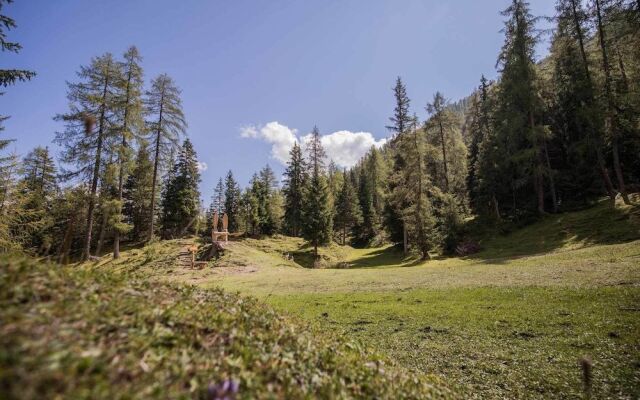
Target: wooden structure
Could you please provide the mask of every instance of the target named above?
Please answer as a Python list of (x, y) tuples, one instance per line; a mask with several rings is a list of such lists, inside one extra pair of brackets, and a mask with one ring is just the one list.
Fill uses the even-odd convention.
[(205, 261), (196, 261), (196, 254), (198, 249), (199, 248), (195, 245), (188, 247), (188, 251), (190, 252), (191, 256), (191, 269), (196, 268), (201, 269), (209, 264)]
[(218, 226), (219, 221), (219, 217), (217, 211), (213, 213), (213, 217), (212, 241), (215, 245), (216, 242), (223, 241), (226, 243), (228, 242), (228, 234), (229, 236), (228, 227), (228, 218), (227, 213), (223, 214), (222, 221), (222, 231), (218, 231), (219, 225)]

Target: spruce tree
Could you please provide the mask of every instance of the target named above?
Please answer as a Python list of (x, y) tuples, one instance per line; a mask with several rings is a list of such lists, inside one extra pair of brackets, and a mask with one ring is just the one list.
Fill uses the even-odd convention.
[(346, 178), (348, 173), (345, 170), (343, 175), (344, 177), (342, 187), (337, 197), (335, 205), (336, 211), (335, 213), (334, 224), (341, 234), (341, 238), (342, 246), (346, 244), (347, 231), (350, 231), (351, 229), (362, 221), (362, 217), (360, 208), (356, 194), (350, 179)]
[[(537, 40), (534, 26), (537, 20), (530, 13), (528, 3), (523, 0), (512, 0), (512, 4), (502, 13), (507, 17), (505, 24), (506, 38), (498, 60), (502, 73), (498, 88), (499, 92), (495, 117), (496, 126), (499, 142), (503, 143), (509, 157), (502, 161), (502, 170), (507, 173), (500, 184), (510, 186), (513, 199), (517, 199), (520, 192), (525, 201), (531, 201), (530, 193), (524, 190), (528, 183), (533, 183), (535, 208), (539, 214), (545, 213), (545, 176), (552, 178), (552, 173), (545, 165), (545, 131), (539, 123), (541, 105), (537, 90), (537, 81), (534, 58), (534, 51)], [(518, 206), (514, 204), (512, 212), (518, 214)], [(552, 184), (551, 191), (554, 196), (555, 191)], [(554, 198), (554, 208), (557, 203)]]
[(290, 158), (285, 173), (283, 193), (284, 195), (284, 221), (286, 232), (290, 235), (296, 237), (301, 234), (302, 218), (302, 213), (304, 201), (304, 193), (307, 180), (307, 167), (303, 157), (301, 148), (296, 141), (290, 153)]
[(21, 230), (30, 225), (36, 228), (25, 237), (24, 245), (39, 254), (48, 254), (53, 244), (52, 229), (54, 224), (53, 203), (57, 198), (59, 191), (57, 179), (57, 169), (53, 159), (50, 154), (49, 149), (44, 147), (37, 147), (23, 158), (22, 167), (22, 183), (21, 187), (25, 200), (22, 207), (24, 216), (29, 221), (22, 221), (21, 226), (16, 229)]
[(111, 54), (108, 53), (92, 60), (89, 66), (80, 68), (78, 75), (80, 82), (76, 83), (68, 83), (69, 113), (58, 115), (55, 119), (65, 121), (65, 130), (56, 134), (55, 142), (63, 147), (61, 159), (64, 163), (74, 165), (75, 169), (63, 171), (66, 178), (79, 177), (88, 181), (89, 191), (87, 210), (87, 218), (83, 248), (82, 259), (86, 260), (90, 257), (92, 233), (94, 224), (96, 197), (106, 149), (113, 144), (115, 137), (116, 118), (118, 95), (118, 83), (121, 79), (121, 71)]
[(138, 151), (135, 160), (135, 165), (124, 186), (124, 204), (123, 204), (125, 220), (127, 223), (132, 225), (132, 238), (138, 242), (147, 238), (146, 234), (150, 223), (151, 215), (150, 207), (151, 201), (153, 181), (153, 164), (148, 149), (148, 145), (146, 141), (141, 141), (138, 147)]
[(598, 41), (601, 54), (602, 71), (604, 76), (604, 87), (606, 103), (606, 118), (607, 122), (605, 125), (609, 131), (609, 137), (611, 141), (611, 150), (613, 158), (613, 167), (618, 185), (618, 190), (622, 196), (625, 204), (631, 204), (627, 192), (620, 159), (620, 152), (619, 145), (622, 130), (620, 124), (619, 108), (613, 86), (612, 68), (610, 59), (611, 55), (607, 43), (607, 36), (603, 19), (604, 12), (602, 8), (603, 0), (594, 0), (593, 3), (596, 20), (598, 36)]
[(212, 211), (217, 212), (221, 217), (225, 212), (225, 187), (224, 183), (223, 178), (219, 178), (217, 185), (214, 189), (213, 204)]
[(162, 74), (152, 81), (150, 90), (146, 92), (145, 105), (147, 113), (154, 119), (148, 123), (149, 141), (153, 149), (153, 171), (150, 218), (148, 237), (149, 241), (153, 237), (156, 199), (157, 179), (160, 172), (160, 166), (177, 147), (180, 136), (184, 134), (187, 126), (183, 112), (179, 89), (168, 75)]
[(200, 194), (199, 190), (200, 176), (197, 158), (195, 151), (189, 139), (185, 139), (173, 169), (172, 176), (168, 182), (163, 193), (162, 204), (162, 211), (161, 224), (164, 238), (169, 238), (183, 235), (195, 224), (200, 212)]
[(229, 170), (225, 179), (225, 191), (224, 195), (225, 199), (224, 208), (228, 218), (228, 228), (230, 232), (236, 232), (239, 228), (239, 216), (240, 198), (241, 194), (239, 186), (235, 179), (231, 170)]
[[(400, 174), (405, 167), (404, 155), (397, 149), (400, 147), (399, 142), (403, 140), (402, 136), (412, 124), (412, 117), (409, 110), (410, 104), (410, 100), (407, 95), (405, 86), (400, 77), (397, 77), (396, 84), (393, 89), (395, 102), (394, 115), (389, 118), (391, 125), (386, 126), (393, 136), (390, 145), (393, 161), (392, 171), (391, 176)], [(390, 206), (386, 208), (385, 223), (393, 241), (404, 241), (404, 251), (408, 252), (407, 241), (407, 230), (395, 206)], [(392, 193), (398, 190), (394, 179), (389, 179), (389, 191)]]
[[(23, 48), (18, 42), (11, 42), (7, 40), (7, 31), (8, 31), (16, 27), (15, 20), (5, 15), (0, 15), (0, 51), (4, 53), (5, 51), (17, 53)], [(31, 79), (35, 76), (35, 72), (26, 70), (14, 69), (0, 69), (0, 86), (6, 87), (14, 84), (19, 81), (23, 82)], [(0, 0), (0, 12), (2, 12), (2, 8), (8, 4), (12, 4), (13, 0)], [(7, 117), (0, 117), (0, 122), (5, 119)]]
[(324, 174), (324, 160), (326, 156), (321, 143), (319, 130), (315, 126), (307, 146), (307, 152), (309, 156), (309, 163), (310, 174), (309, 183), (305, 192), (305, 199), (303, 211), (303, 222), (302, 229), (303, 237), (310, 242), (314, 249), (315, 258), (318, 259), (318, 246), (327, 244), (331, 241), (332, 231), (332, 214), (329, 203), (329, 192)]

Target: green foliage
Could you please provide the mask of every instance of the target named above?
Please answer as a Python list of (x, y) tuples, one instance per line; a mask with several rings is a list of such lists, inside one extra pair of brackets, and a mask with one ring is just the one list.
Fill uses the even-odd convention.
[(307, 166), (303, 157), (301, 148), (296, 141), (290, 153), (290, 160), (284, 175), (285, 177), (283, 192), (284, 198), (284, 227), (286, 232), (292, 236), (299, 236), (301, 233), (302, 219), (302, 213), (304, 201), (304, 193), (308, 178), (307, 173)]
[(200, 174), (198, 168), (197, 156), (189, 139), (185, 139), (176, 163), (173, 168), (172, 178), (167, 182), (166, 187), (163, 193), (162, 204), (162, 211), (161, 224), (164, 238), (174, 237), (184, 235), (194, 224), (200, 213), (200, 193), (198, 188), (200, 181)]
[[(357, 195), (352, 185), (351, 179), (345, 178), (335, 203), (335, 208), (334, 225), (340, 235), (341, 233), (342, 244), (346, 245), (347, 232), (362, 222), (362, 214), (359, 205)], [(346, 176), (346, 171), (344, 175)]]

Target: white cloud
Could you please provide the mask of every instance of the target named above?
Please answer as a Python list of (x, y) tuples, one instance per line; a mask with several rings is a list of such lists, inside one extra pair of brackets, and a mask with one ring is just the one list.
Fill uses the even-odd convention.
[(207, 163), (206, 162), (202, 162), (198, 161), (197, 164), (198, 170), (201, 172), (207, 171), (208, 167)]
[[(357, 162), (372, 146), (381, 147), (388, 139), (376, 140), (370, 132), (354, 132), (343, 130), (320, 137), (329, 160), (333, 160), (338, 166), (348, 168), (354, 166)], [(262, 126), (247, 126), (240, 129), (240, 135), (244, 138), (255, 138), (263, 140), (272, 145), (271, 156), (284, 165), (289, 159), (289, 153), (295, 142), (307, 143), (310, 134), (298, 137), (298, 131), (274, 121)]]
[(259, 138), (271, 144), (271, 156), (283, 164), (286, 164), (289, 158), (289, 152), (297, 140), (296, 136), (297, 131), (281, 124), (275, 121), (274, 121), (262, 126), (247, 126), (240, 129), (240, 135), (244, 138)]

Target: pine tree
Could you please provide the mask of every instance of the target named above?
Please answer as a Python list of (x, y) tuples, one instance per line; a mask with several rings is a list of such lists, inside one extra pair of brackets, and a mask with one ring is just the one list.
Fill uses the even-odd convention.
[(212, 210), (216, 212), (221, 216), (225, 213), (225, 187), (223, 179), (219, 178), (218, 182), (214, 190), (213, 202), (213, 206)]
[(225, 199), (224, 209), (228, 217), (228, 228), (230, 232), (236, 232), (239, 228), (239, 212), (241, 191), (238, 184), (235, 180), (232, 171), (229, 169), (225, 181), (225, 191), (224, 195)]
[(130, 228), (124, 221), (122, 213), (124, 184), (131, 168), (132, 150), (130, 144), (134, 137), (140, 137), (143, 126), (142, 90), (143, 84), (143, 73), (140, 64), (142, 60), (136, 47), (132, 45), (124, 55), (124, 62), (120, 63), (124, 79), (120, 82), (121, 88), (121, 97), (120, 110), (122, 117), (120, 133), (120, 143), (117, 150), (118, 160), (118, 172), (117, 203), (112, 204), (115, 208), (113, 225), (115, 229), (114, 240), (114, 260), (120, 257), (120, 235), (127, 232)]
[(304, 201), (304, 193), (307, 180), (307, 167), (303, 157), (301, 148), (296, 141), (290, 153), (290, 157), (285, 174), (284, 186), (283, 190), (284, 196), (284, 218), (285, 228), (288, 234), (295, 237), (301, 235), (302, 217), (302, 213)]
[(422, 259), (429, 259), (429, 253), (437, 242), (436, 237), (435, 220), (429, 196), (430, 188), (432, 191), (432, 185), (426, 170), (425, 162), (426, 148), (426, 135), (424, 130), (417, 128), (417, 121), (414, 120), (413, 125), (400, 138), (397, 143), (397, 150), (403, 154), (403, 160), (405, 164), (405, 168), (395, 171), (391, 178), (394, 185), (394, 190), (391, 195), (391, 203), (402, 220), (406, 232), (405, 253), (409, 244), (421, 254)]
[(280, 224), (277, 216), (274, 212), (273, 201), (274, 194), (277, 188), (277, 183), (274, 172), (268, 164), (258, 173), (258, 182), (256, 196), (258, 204), (259, 229), (262, 234), (271, 235), (275, 233), (278, 229)]
[[(391, 150), (393, 160), (392, 175), (398, 175), (405, 167), (404, 155), (398, 150), (399, 144), (398, 142), (402, 140), (402, 136), (412, 124), (412, 117), (409, 110), (410, 104), (410, 100), (407, 95), (405, 87), (400, 77), (398, 77), (394, 89), (395, 106), (393, 116), (388, 119), (393, 123), (386, 128), (392, 132)], [(400, 216), (397, 212), (398, 208), (390, 205), (386, 210), (386, 224), (392, 240), (396, 241), (403, 240), (405, 253), (408, 251), (407, 242), (407, 230)], [(389, 190), (392, 194), (397, 189), (395, 180), (390, 178), (389, 185)]]
[(305, 199), (303, 211), (303, 224), (302, 229), (303, 237), (310, 242), (314, 248), (314, 254), (316, 259), (318, 259), (318, 246), (326, 244), (330, 242), (332, 234), (332, 214), (329, 202), (329, 193), (324, 172), (324, 160), (326, 156), (320, 140), (320, 134), (318, 128), (314, 127), (309, 141), (307, 145), (307, 152), (309, 155), (310, 179), (309, 184), (305, 193)]
[(610, 54), (607, 45), (607, 36), (603, 19), (603, 11), (601, 5), (604, 0), (594, 0), (593, 2), (596, 19), (599, 45), (601, 53), (602, 71), (604, 75), (604, 86), (607, 110), (606, 117), (607, 122), (604, 126), (608, 127), (613, 159), (613, 167), (618, 185), (618, 189), (625, 203), (630, 205), (630, 201), (627, 192), (620, 160), (620, 152), (619, 145), (621, 133), (620, 118), (618, 114), (619, 107), (615, 95), (613, 85), (612, 68), (610, 62)]
[[(346, 244), (347, 231), (350, 231), (351, 229), (362, 221), (362, 217), (360, 208), (356, 194), (350, 179), (344, 178), (343, 181), (342, 187), (337, 197), (335, 206), (336, 208), (334, 223), (340, 232), (342, 237), (342, 245)], [(346, 171), (345, 170), (343, 176), (347, 176)]]
[(152, 81), (150, 90), (146, 92), (145, 104), (147, 113), (155, 119), (147, 124), (150, 135), (149, 140), (154, 149), (153, 164), (154, 162), (152, 185), (150, 220), (148, 238), (150, 241), (154, 234), (154, 222), (156, 198), (157, 178), (160, 172), (159, 167), (169, 154), (178, 147), (178, 141), (180, 136), (185, 133), (187, 126), (183, 112), (180, 96), (181, 92), (170, 77), (164, 73)]
[(175, 165), (174, 164), (171, 180), (168, 181), (166, 188), (163, 193), (161, 222), (164, 238), (176, 237), (184, 235), (188, 229), (192, 228), (198, 217), (200, 212), (200, 194), (199, 190), (200, 176), (198, 165), (197, 156), (189, 139), (185, 139)]
[[(6, 39), (7, 35), (6, 31), (8, 31), (16, 27), (16, 24), (14, 20), (5, 15), (0, 15), (0, 51), (5, 52), (5, 51), (17, 53), (23, 48), (18, 42), (10, 42)], [(36, 75), (33, 71), (14, 69), (0, 69), (0, 86), (6, 87), (14, 84), (19, 81), (23, 82), (31, 79)], [(4, 6), (13, 2), (13, 0), (0, 0), (0, 13)], [(3, 119), (7, 117), (0, 117), (0, 124)]]
[(67, 114), (59, 115), (55, 119), (65, 121), (65, 130), (56, 134), (55, 142), (63, 147), (61, 159), (64, 163), (74, 165), (76, 169), (69, 171), (64, 171), (67, 178), (81, 177), (88, 180), (89, 184), (88, 210), (83, 248), (82, 259), (86, 260), (90, 257), (92, 233), (94, 224), (96, 196), (106, 148), (113, 144), (115, 137), (115, 124), (118, 95), (118, 83), (121, 79), (121, 71), (110, 53), (93, 59), (89, 67), (81, 67), (77, 75), (82, 80), (78, 83), (68, 83), (68, 97), (70, 110)]
[(146, 239), (151, 216), (150, 208), (153, 182), (153, 164), (148, 149), (148, 145), (146, 141), (141, 141), (139, 145), (135, 161), (135, 165), (124, 186), (124, 205), (123, 203), (125, 221), (132, 226), (132, 235), (134, 240), (138, 241)]
[[(502, 185), (510, 185), (514, 200), (527, 183), (533, 183), (537, 213), (541, 214), (545, 212), (545, 175), (549, 178), (554, 207), (557, 205), (551, 171), (545, 166), (545, 150), (546, 142), (545, 131), (538, 121), (541, 105), (537, 90), (537, 80), (534, 59), (534, 49), (537, 41), (534, 28), (537, 19), (530, 15), (528, 3), (523, 0), (513, 0), (511, 5), (502, 13), (509, 18), (505, 23), (505, 42), (499, 57), (502, 75), (499, 84), (499, 93), (495, 118), (499, 143), (504, 143), (509, 157), (502, 162), (504, 171), (509, 171), (508, 178), (502, 181)], [(513, 205), (513, 212), (517, 214), (517, 206)], [(529, 200), (530, 196), (526, 193), (525, 200)]]
[(56, 166), (48, 148), (36, 147), (22, 161), (22, 182), (21, 189), (25, 200), (22, 206), (24, 215), (27, 220), (22, 222), (16, 229), (20, 231), (25, 231), (25, 227), (30, 225), (36, 228), (31, 232), (22, 232), (29, 235), (24, 239), (24, 245), (40, 254), (48, 254), (53, 244), (52, 229), (54, 224), (53, 209), (53, 204), (57, 197), (59, 191)]

